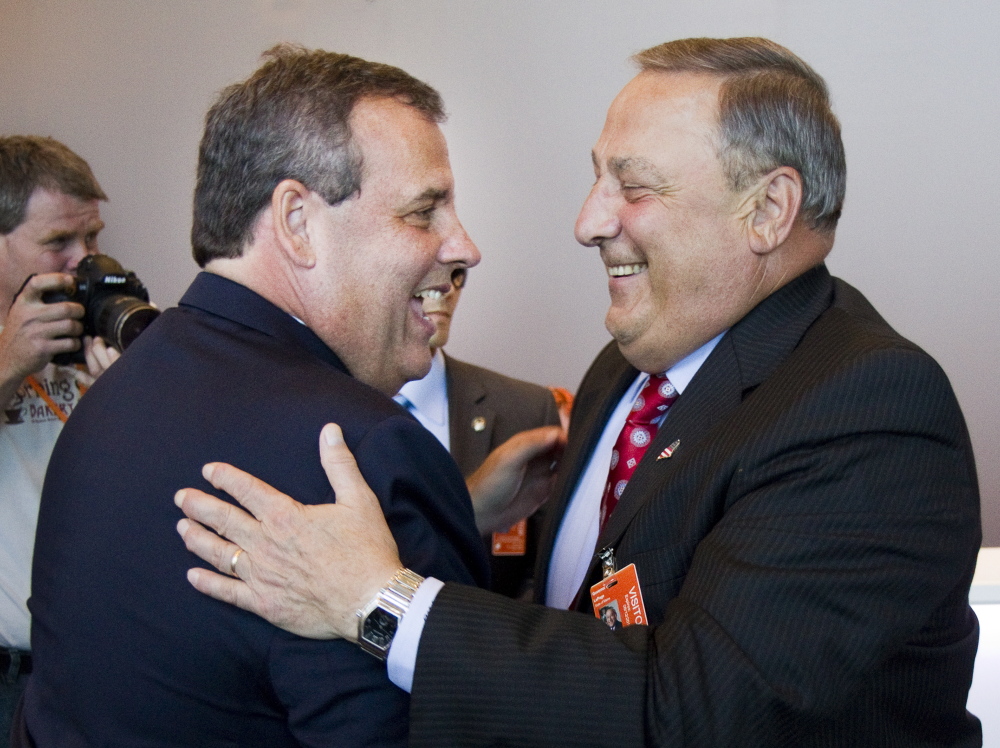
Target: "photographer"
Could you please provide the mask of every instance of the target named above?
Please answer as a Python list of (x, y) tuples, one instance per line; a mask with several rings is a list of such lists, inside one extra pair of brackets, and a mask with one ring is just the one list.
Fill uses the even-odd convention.
[[(97, 236), (103, 227), (98, 202), (107, 199), (86, 162), (62, 144), (50, 138), (30, 136), (0, 137), (0, 404), (0, 473), (3, 477), (0, 493), (0, 558), (0, 747), (7, 746), (10, 718), (31, 671), (30, 618), (27, 608), (35, 527), (42, 484), (49, 457), (64, 422), (89, 384), (119, 356), (100, 339), (82, 339), (84, 306), (70, 301), (44, 303), (43, 294), (72, 289), (74, 272), (83, 257), (97, 253)], [(82, 345), (87, 367), (52, 364), (55, 355), (79, 350)]]

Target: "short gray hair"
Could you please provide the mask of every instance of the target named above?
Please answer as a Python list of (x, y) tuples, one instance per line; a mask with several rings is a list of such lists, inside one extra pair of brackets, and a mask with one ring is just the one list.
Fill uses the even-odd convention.
[(823, 79), (806, 63), (786, 48), (764, 38), (694, 38), (668, 42), (637, 53), (632, 59), (645, 71), (704, 73), (722, 77), (719, 106), (720, 159), (733, 191), (744, 189), (756, 178), (780, 166), (790, 166), (798, 171), (804, 181), (801, 214), (816, 229), (832, 233), (841, 214), (846, 187), (846, 163), (839, 122), (831, 110), (828, 89)]
[(252, 237), (257, 216), (268, 203), (275, 187), (284, 179), (297, 179), (331, 205), (341, 202), (361, 189), (362, 155), (351, 141), (349, 118), (356, 103), (366, 97), (396, 99), (422, 113), (429, 121), (442, 122), (445, 116), (442, 99), (434, 89), (398, 68), (347, 55), (283, 44), (265, 52), (266, 62), (247, 80), (224, 89), (208, 113), (200, 147), (194, 203), (192, 246), (195, 259), (202, 267), (214, 258), (238, 258)]

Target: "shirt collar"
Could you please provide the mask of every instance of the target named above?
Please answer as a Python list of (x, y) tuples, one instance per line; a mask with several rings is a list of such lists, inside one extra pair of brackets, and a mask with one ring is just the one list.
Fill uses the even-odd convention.
[(433, 357), (430, 371), (423, 379), (406, 382), (398, 393), (411, 403), (427, 419), (439, 425), (447, 424), (448, 417), (448, 409), (446, 375), (444, 356), (440, 349), (437, 349)]
[(724, 331), (677, 363), (665, 372), (670, 381), (679, 393), (683, 392), (704, 362), (711, 353), (726, 331)]

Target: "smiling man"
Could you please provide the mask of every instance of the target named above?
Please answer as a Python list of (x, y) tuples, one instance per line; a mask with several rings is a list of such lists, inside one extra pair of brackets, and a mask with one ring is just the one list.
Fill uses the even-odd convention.
[[(183, 579), (192, 557), (176, 541), (174, 491), (197, 478), (204, 461), (231, 460), (312, 502), (334, 500), (313, 446), (325, 421), (340, 421), (377, 493), (409, 567), (469, 584), (486, 584), (489, 574), (465, 485), (451, 458), (431, 435), (389, 398), (406, 381), (427, 374), (433, 325), (420, 306), (428, 290), (446, 291), (453, 271), (475, 265), (480, 255), (457, 218), (439, 94), (399, 69), (333, 53), (278, 46), (250, 79), (225, 89), (208, 114), (199, 159), (192, 234), (194, 257), (203, 268), (176, 308), (166, 311), (89, 394), (57, 444), (42, 501), (33, 582), (35, 668), (24, 704), (25, 722), (35, 745), (286, 746), (308, 745), (403, 746), (408, 730), (408, 696), (389, 682), (383, 665), (349, 643), (308, 641), (197, 594)], [(243, 561), (235, 554), (229, 570), (239, 572)]]
[[(388, 662), (393, 681), (412, 690), (412, 746), (837, 746), (979, 746), (980, 722), (965, 709), (979, 633), (967, 596), (980, 541), (978, 489), (969, 436), (947, 377), (928, 355), (893, 331), (856, 289), (830, 276), (824, 264), (843, 204), (846, 161), (824, 81), (793, 53), (765, 39), (686, 39), (654, 47), (635, 56), (641, 70), (613, 102), (593, 154), (596, 180), (575, 224), (578, 241), (597, 250), (608, 271), (611, 302), (606, 321), (615, 339), (597, 358), (580, 386), (536, 576), (536, 592), (549, 608), (513, 601), (463, 585), (423, 580), (391, 646)], [(198, 588), (308, 635), (358, 638), (354, 609), (364, 609), (401, 564), (387, 533), (375, 534), (379, 511), (351, 468), (335, 426), (321, 440), (324, 462), (338, 493), (337, 505), (304, 507), (223, 464), (206, 468), (214, 484), (237, 496), (258, 519), (192, 489), (176, 497), (186, 513), (222, 531), (232, 543), (185, 519), (179, 527), (187, 545), (222, 569), (235, 548), (245, 549), (244, 582), (196, 568), (189, 577)], [(617, 598), (624, 627), (614, 632), (596, 616), (616, 585), (629, 593)], [(366, 565), (366, 584), (344, 583), (347, 557)], [(311, 542), (321, 526), (327, 545)]]

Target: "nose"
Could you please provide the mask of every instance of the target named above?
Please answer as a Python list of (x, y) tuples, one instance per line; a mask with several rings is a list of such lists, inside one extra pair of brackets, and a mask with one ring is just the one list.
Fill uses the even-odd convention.
[(603, 241), (617, 236), (621, 229), (621, 225), (614, 207), (612, 196), (608, 193), (601, 180), (598, 180), (592, 188), (582, 207), (576, 222), (574, 231), (576, 239), (581, 244), (587, 246), (597, 246)]
[(438, 259), (444, 264), (453, 264), (469, 268), (473, 267), (481, 262), (481, 255), (478, 249), (456, 216), (451, 230), (446, 239), (442, 244)]
[(78, 238), (73, 242), (65, 269), (65, 272), (71, 273), (75, 272), (81, 260), (88, 255), (94, 255), (99, 253), (96, 243), (90, 244), (83, 238)]

